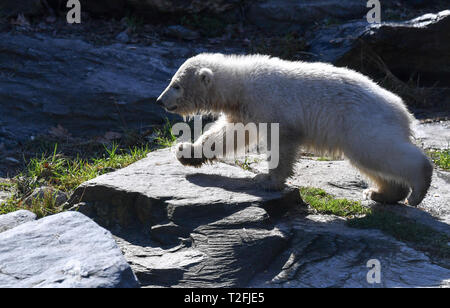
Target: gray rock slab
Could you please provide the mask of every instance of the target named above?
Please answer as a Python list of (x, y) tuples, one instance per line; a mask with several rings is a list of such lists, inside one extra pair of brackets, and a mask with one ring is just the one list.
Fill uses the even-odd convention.
[(0, 234), (0, 287), (42, 287), (87, 288), (138, 287), (139, 283), (114, 240), (110, 232), (100, 227), (88, 217), (76, 212), (65, 212), (21, 225)]
[(423, 148), (444, 149), (450, 148), (450, 121), (440, 121), (438, 122), (422, 124), (414, 127), (414, 133), (418, 143), (422, 145)]
[[(378, 286), (393, 287), (449, 287), (450, 272), (443, 264), (438, 265), (425, 254), (377, 230), (364, 230), (347, 227), (344, 219), (326, 215), (309, 215), (295, 188), (288, 189), (281, 193), (261, 191), (252, 180), (253, 173), (224, 162), (195, 169), (180, 165), (169, 148), (151, 153), (148, 157), (128, 167), (86, 182), (78, 188), (68, 203), (112, 231), (117, 242), (141, 283), (144, 287), (330, 287), (374, 287)], [(366, 185), (365, 180), (346, 161), (330, 161), (300, 160), (295, 176), (289, 181), (290, 187), (307, 186), (321, 187), (336, 196), (359, 200)], [(398, 205), (386, 205), (386, 210), (393, 210), (446, 233), (449, 229), (445, 219), (449, 203), (443, 202), (440, 215), (424, 207), (419, 209)], [(367, 262), (371, 259), (377, 259), (381, 265), (382, 281), (374, 285), (367, 282)], [(264, 163), (256, 162), (250, 166), (257, 172), (264, 170)], [(432, 179), (438, 186), (445, 184)], [(433, 210), (440, 208), (429, 203)]]
[[(79, 38), (62, 38), (40, 33), (31, 34), (9, 33), (0, 33), (0, 100), (2, 104), (2, 111), (0, 115), (0, 146), (3, 142), (7, 148), (21, 140), (47, 132), (60, 123), (72, 136), (102, 136), (113, 127), (120, 127), (129, 129), (146, 127), (164, 122), (166, 117), (174, 119), (173, 115), (167, 113), (154, 102), (167, 85), (171, 77), (185, 60), (195, 54), (207, 51), (206, 47), (186, 42), (156, 42), (150, 46), (135, 46), (119, 43), (103, 46), (96, 46)], [(231, 51), (228, 47), (221, 52)]]
[[(254, 287), (267, 287), (271, 288), (290, 287), (313, 287), (317, 288), (330, 287), (372, 288), (377, 287), (401, 288), (420, 287), (450, 287), (450, 269), (436, 265), (425, 255), (390, 237), (377, 230), (362, 230), (346, 227), (343, 219), (330, 216), (310, 215), (304, 218), (295, 218), (289, 221), (294, 234), (291, 246), (282, 253), (264, 272), (259, 274), (249, 284)], [(366, 279), (375, 277), (369, 271), (375, 268), (367, 265), (369, 261), (378, 262), (380, 271), (380, 280), (376, 282)]]
[[(95, 129), (105, 130), (116, 125), (122, 115), (123, 121), (140, 125), (160, 123), (164, 117), (164, 112), (152, 102), (164, 86), (178, 64), (164, 56), (171, 49), (155, 47), (139, 47), (131, 50), (129, 46), (120, 44), (98, 47), (79, 39), (56, 38), (40, 34), (32, 35), (0, 33), (0, 96), (4, 113), (0, 113), (0, 121), (2, 125), (0, 136), (9, 139), (22, 139), (26, 136), (35, 135), (39, 132), (46, 132), (59, 123), (73, 135), (95, 133)], [(173, 57), (179, 59), (183, 57), (172, 47)], [(184, 55), (188, 52), (185, 48), (178, 48), (178, 52)]]
[(77, 209), (112, 231), (142, 285), (147, 286), (221, 287), (245, 286), (254, 274), (262, 270), (288, 243), (289, 235), (275, 224), (273, 218), (282, 212), (285, 208), (298, 206), (302, 204), (298, 191), (294, 189), (283, 192), (268, 192), (259, 190), (252, 180), (253, 174), (238, 167), (220, 163), (196, 169), (183, 167), (176, 159), (170, 148), (152, 153), (146, 158), (126, 168), (99, 177), (83, 184), (74, 192), (69, 203), (75, 205), (80, 204)]
[(2, 215), (0, 215), (0, 233), (8, 230), (30, 221), (34, 221), (36, 219), (36, 215), (33, 213), (29, 211), (25, 210), (19, 210), (14, 212)]

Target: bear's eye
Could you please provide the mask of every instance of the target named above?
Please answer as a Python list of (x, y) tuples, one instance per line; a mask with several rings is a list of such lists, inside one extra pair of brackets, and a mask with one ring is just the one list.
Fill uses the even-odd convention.
[(176, 90), (180, 90), (180, 86), (178, 84), (174, 84), (176, 85), (173, 85), (173, 88)]

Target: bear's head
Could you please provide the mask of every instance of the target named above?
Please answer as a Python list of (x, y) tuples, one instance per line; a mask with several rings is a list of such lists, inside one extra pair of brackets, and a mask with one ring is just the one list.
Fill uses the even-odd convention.
[(211, 91), (214, 81), (214, 75), (211, 69), (203, 66), (194, 59), (189, 59), (181, 66), (171, 80), (170, 84), (168, 86), (157, 99), (156, 103), (170, 112), (179, 114), (183, 116), (189, 116), (200, 112), (203, 110), (208, 110), (208, 104), (211, 98)]

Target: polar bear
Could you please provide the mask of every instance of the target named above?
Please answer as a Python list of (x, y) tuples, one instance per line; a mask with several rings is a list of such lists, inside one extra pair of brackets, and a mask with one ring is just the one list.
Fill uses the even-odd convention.
[[(218, 122), (193, 143), (181, 143), (176, 151), (193, 151), (207, 142), (213, 143), (224, 138), (230, 123), (279, 123), (279, 165), (264, 175), (257, 175), (256, 179), (270, 189), (282, 189), (287, 178), (292, 175), (299, 148), (304, 147), (324, 155), (344, 156), (376, 185), (364, 191), (364, 197), (383, 203), (394, 203), (406, 199), (409, 205), (416, 206), (423, 200), (430, 185), (433, 167), (426, 155), (412, 143), (411, 125), (414, 119), (407, 109), (401, 98), (379, 86), (367, 77), (355, 71), (323, 63), (292, 62), (264, 55), (228, 55), (207, 53), (195, 56), (185, 61), (174, 75), (168, 86), (157, 99), (157, 103), (169, 111), (185, 116), (196, 114), (223, 114)], [(197, 167), (216, 158), (177, 156), (182, 164)], [(256, 140), (246, 140), (250, 143)]]

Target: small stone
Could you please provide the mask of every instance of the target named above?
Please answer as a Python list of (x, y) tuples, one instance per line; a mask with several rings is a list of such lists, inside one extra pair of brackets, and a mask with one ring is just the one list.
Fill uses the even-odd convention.
[(198, 32), (188, 29), (180, 25), (175, 25), (167, 27), (166, 34), (169, 36), (174, 37), (179, 39), (190, 40), (194, 40), (199, 38), (200, 36)]
[(30, 221), (34, 221), (36, 219), (36, 215), (33, 213), (29, 211), (25, 210), (20, 210), (8, 214), (2, 215), (0, 215), (0, 233), (8, 230)]
[(128, 43), (130, 40), (130, 38), (127, 32), (129, 31), (127, 30), (126, 30), (122, 32), (117, 35), (116, 38), (117, 40), (123, 43)]
[(25, 205), (30, 206), (35, 202), (41, 200), (42, 200), (49, 196), (54, 199), (55, 205), (56, 206), (60, 206), (65, 203), (68, 199), (67, 195), (63, 192), (55, 189), (51, 187), (43, 186), (45, 187), (39, 187), (34, 190), (32, 194), (24, 199), (23, 202)]

